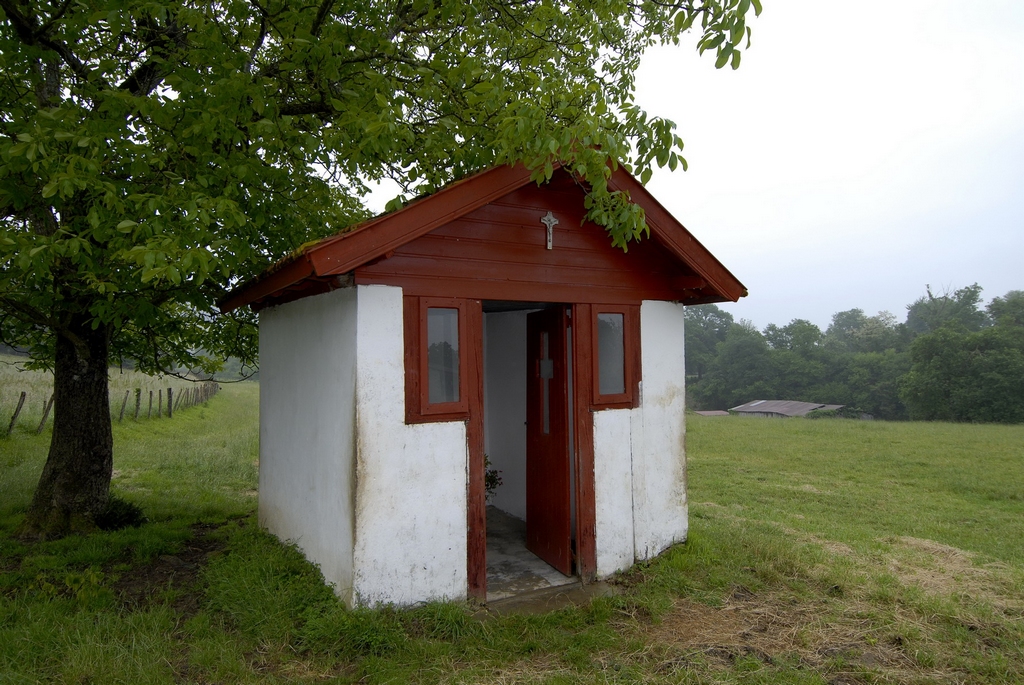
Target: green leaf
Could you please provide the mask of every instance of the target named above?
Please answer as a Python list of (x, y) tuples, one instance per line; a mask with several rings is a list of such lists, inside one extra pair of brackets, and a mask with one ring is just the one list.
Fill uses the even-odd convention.
[(163, 270), (163, 268), (151, 268), (143, 270), (140, 277), (143, 283), (146, 283), (151, 281), (160, 274)]
[(718, 70), (723, 67), (728, 63), (730, 55), (732, 54), (733, 48), (731, 44), (726, 44), (720, 51), (716, 60), (715, 66)]
[(123, 220), (117, 224), (116, 229), (123, 233), (130, 233), (133, 228), (139, 224), (135, 221), (129, 220)]

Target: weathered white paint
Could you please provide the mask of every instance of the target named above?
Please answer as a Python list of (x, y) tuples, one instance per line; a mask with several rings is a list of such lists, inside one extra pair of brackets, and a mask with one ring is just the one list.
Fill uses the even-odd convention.
[(259, 522), (282, 540), (294, 541), (309, 559), (319, 565), (325, 579), (345, 602), (351, 602), (353, 567), (353, 524), (355, 413), (356, 289), (348, 288), (265, 309), (260, 314), (260, 427)]
[(390, 286), (357, 286), (356, 397), (357, 404), (356, 515), (353, 594), (355, 603), (363, 605), (395, 604), (404, 605), (432, 600), (466, 598), (467, 588), (467, 441), (464, 421), (405, 425), (402, 289)]
[(491, 462), (491, 467), (500, 470), (503, 483), (489, 503), (524, 521), (526, 517), (526, 477), (527, 357), (526, 343), (527, 311), (511, 311), (484, 314), (484, 367), (485, 451)]
[(634, 542), (636, 558), (642, 560), (651, 558), (672, 544), (686, 539), (688, 527), (686, 488), (685, 432), (684, 306), (678, 303), (655, 301), (643, 301), (641, 308), (642, 403), (631, 417), (631, 440), (633, 469)]
[(634, 562), (634, 546), (632, 484), (632, 466), (630, 448), (631, 414), (637, 410), (621, 409), (594, 412), (594, 455), (597, 573), (600, 578), (630, 567)]
[(604, 576), (626, 568), (635, 561), (652, 558), (673, 543), (685, 540), (688, 528), (686, 490), (685, 429), (684, 307), (680, 304), (646, 300), (641, 307), (641, 341), (642, 387), (640, 407), (633, 409), (600, 411), (594, 414), (596, 535), (598, 575)]

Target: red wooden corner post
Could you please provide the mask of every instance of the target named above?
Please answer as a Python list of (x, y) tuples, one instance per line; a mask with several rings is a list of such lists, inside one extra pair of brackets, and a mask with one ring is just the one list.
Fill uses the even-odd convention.
[(469, 389), (469, 418), (467, 424), (468, 456), (467, 513), (467, 557), (468, 591), (470, 597), (485, 600), (487, 588), (486, 551), (486, 510), (483, 397), (483, 364), (482, 335), (483, 327), (482, 304), (480, 300), (468, 300), (465, 307), (467, 335), (464, 342)]
[(596, 513), (592, 400), (594, 341), (591, 322), (592, 306), (588, 304), (575, 304), (572, 309), (574, 375), (574, 414), (575, 455), (577, 571), (584, 583), (596, 579)]

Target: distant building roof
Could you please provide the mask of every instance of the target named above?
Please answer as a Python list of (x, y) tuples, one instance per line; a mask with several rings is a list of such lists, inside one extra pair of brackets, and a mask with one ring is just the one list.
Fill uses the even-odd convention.
[(842, 408), (844, 405), (821, 404), (806, 402), (782, 400), (757, 400), (731, 408), (730, 412), (752, 415), (773, 415), (790, 417), (795, 416), (804, 416), (813, 411), (820, 410), (834, 410)]
[(728, 416), (730, 415), (728, 411), (720, 410), (706, 410), (702, 411), (695, 411), (694, 413), (699, 415), (706, 416), (713, 416), (711, 417), (720, 416)]

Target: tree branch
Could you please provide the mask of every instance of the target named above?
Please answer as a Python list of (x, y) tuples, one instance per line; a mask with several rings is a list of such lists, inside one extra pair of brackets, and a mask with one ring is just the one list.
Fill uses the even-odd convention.
[(298, 116), (316, 114), (331, 114), (333, 110), (331, 106), (324, 102), (314, 102), (300, 102), (285, 104), (280, 107), (280, 114), (286, 116)]
[(51, 319), (39, 310), (16, 299), (0, 296), (0, 308), (10, 313), (11, 316), (25, 323), (41, 326), (48, 328), (53, 328)]
[(48, 33), (53, 26), (57, 22), (62, 18), (73, 1), (74, 0), (65, 0), (63, 4), (55, 14), (41, 27), (40, 32), (44, 33)]
[[(21, 13), (17, 5), (11, 0), (0, 0), (0, 7), (9, 19), (19, 38), (25, 45), (40, 45), (49, 49), (58, 54), (69, 67), (75, 75), (84, 80), (88, 80), (90, 72), (89, 68), (61, 41), (53, 38), (48, 34), (57, 16), (41, 28), (36, 26), (35, 18)], [(63, 7), (59, 14), (63, 14)]]
[(175, 20), (171, 20), (162, 28), (156, 30), (146, 46), (161, 59), (151, 59), (146, 61), (118, 86), (119, 89), (128, 91), (137, 96), (145, 96), (158, 86), (167, 72), (166, 62), (172, 51), (183, 48), (187, 41), (187, 35), (185, 31), (181, 30)]
[(247, 62), (245, 71), (248, 73), (251, 69), (259, 50), (262, 46), (268, 33), (267, 28), (266, 15), (261, 13), (260, 22), (260, 32), (258, 37), (250, 51)]
[(334, 0), (322, 0), (321, 4), (318, 10), (310, 29), (311, 34), (317, 38), (334, 4)]

